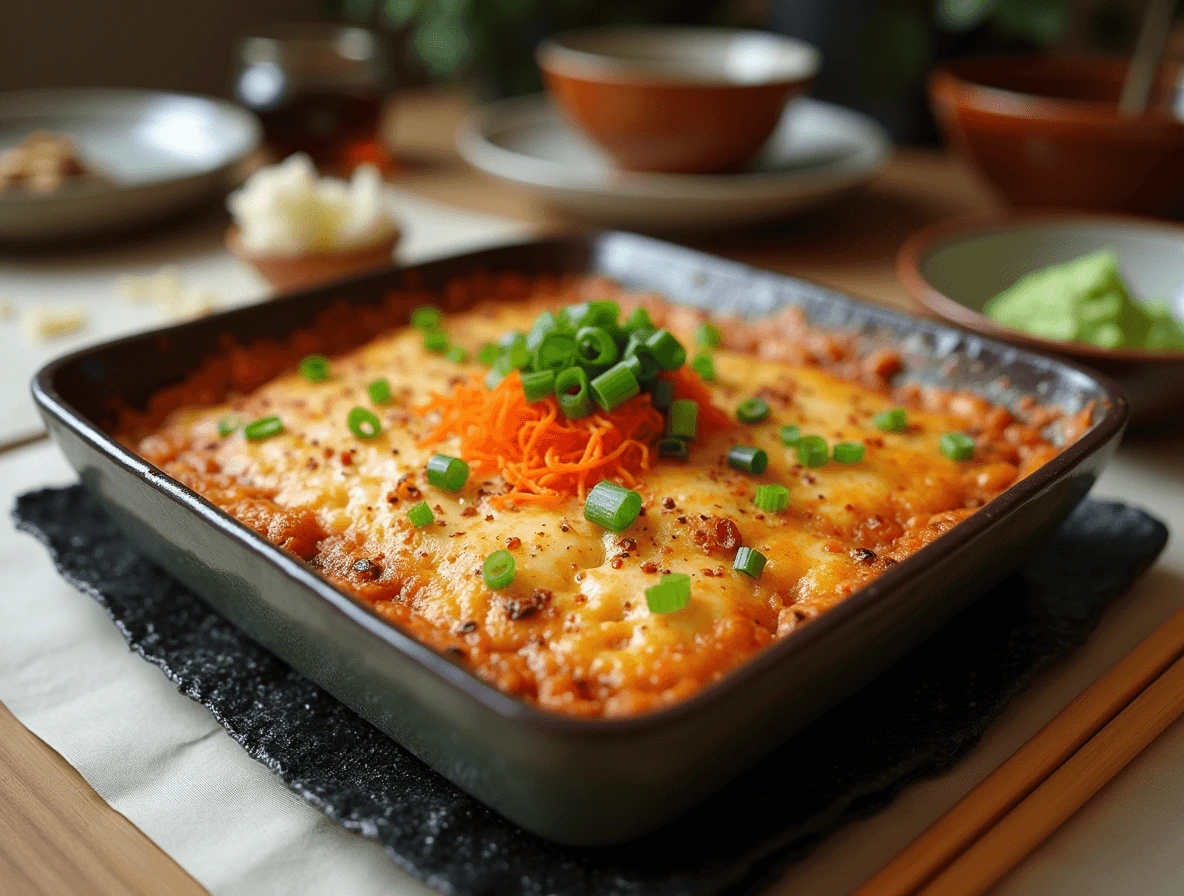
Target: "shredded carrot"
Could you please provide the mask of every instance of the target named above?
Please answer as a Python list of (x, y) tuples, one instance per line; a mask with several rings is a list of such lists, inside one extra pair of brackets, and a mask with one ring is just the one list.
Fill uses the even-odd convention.
[[(460, 437), (461, 453), (475, 473), (501, 473), (508, 491), (491, 499), (494, 506), (511, 507), (521, 503), (555, 507), (575, 495), (582, 500), (596, 483), (607, 478), (629, 487), (638, 485), (641, 475), (652, 467), (653, 445), (663, 434), (665, 421), (646, 393), (633, 397), (610, 412), (599, 410), (584, 419), (567, 419), (553, 396), (534, 403), (526, 402), (519, 373), (513, 372), (490, 391), (478, 376), (455, 387), (449, 394), (436, 396), (419, 410), (440, 413), (440, 422), (421, 444), (432, 446), (453, 435)], [(674, 374), (676, 397), (692, 398), (700, 403), (700, 431), (709, 434), (720, 431), (720, 418), (730, 427), (728, 417), (710, 405), (710, 393), (697, 377), (682, 375)]]

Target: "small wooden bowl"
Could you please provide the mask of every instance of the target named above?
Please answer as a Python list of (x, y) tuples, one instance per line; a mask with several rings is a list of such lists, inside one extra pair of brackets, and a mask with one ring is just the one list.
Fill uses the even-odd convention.
[(735, 170), (752, 158), (773, 132), (789, 98), (805, 93), (819, 68), (820, 52), (802, 41), (770, 33), (717, 28), (663, 27), (627, 27), (582, 29), (543, 40), (536, 53), (546, 86), (561, 111), (574, 125), (603, 147), (620, 167), (631, 171), (681, 173), (711, 173)]
[(233, 224), (227, 231), (224, 244), (236, 257), (252, 266), (279, 292), (291, 292), (312, 286), (344, 279), (364, 272), (386, 268), (393, 264), (393, 252), (402, 234), (398, 231), (379, 242), (353, 250), (330, 253), (315, 253), (296, 256), (261, 256), (247, 252), (242, 245), (240, 229)]
[(1149, 108), (1141, 117), (1123, 117), (1116, 106), (1128, 65), (1125, 58), (1052, 55), (1031, 57), (980, 57), (953, 61), (935, 70), (928, 83), (932, 108), (947, 141), (1014, 205), (1171, 215), (1184, 204), (1184, 122), (1177, 118), (1172, 107), (1180, 65), (1162, 65)]
[(896, 257), (899, 278), (917, 302), (935, 315), (969, 330), (1092, 367), (1117, 381), (1129, 399), (1131, 426), (1144, 426), (1184, 419), (1184, 352), (1121, 348), (1109, 349), (1081, 343), (1052, 340), (1006, 327), (981, 312), (987, 301), (1028, 273), (1110, 246), (1117, 252), (1125, 279), (1136, 299), (1154, 299), (1170, 303), (1179, 318), (1184, 311), (1184, 226), (1149, 218), (1081, 213), (1032, 211), (939, 222), (921, 230), (907, 240)]

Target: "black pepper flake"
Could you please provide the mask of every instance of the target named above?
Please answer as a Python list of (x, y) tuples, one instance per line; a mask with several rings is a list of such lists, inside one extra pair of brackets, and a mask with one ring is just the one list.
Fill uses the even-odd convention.
[(877, 558), (876, 552), (866, 548), (856, 548), (851, 550), (850, 554), (852, 558), (859, 562), (868, 563), (874, 562)]

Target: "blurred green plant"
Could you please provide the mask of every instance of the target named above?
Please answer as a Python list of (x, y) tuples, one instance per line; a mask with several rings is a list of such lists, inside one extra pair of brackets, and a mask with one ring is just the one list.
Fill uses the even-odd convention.
[(1063, 38), (1068, 29), (1070, 12), (1068, 0), (937, 0), (936, 15), (938, 26), (950, 32), (966, 32), (988, 23), (1006, 37), (1015, 38), (1040, 46), (1050, 45)]

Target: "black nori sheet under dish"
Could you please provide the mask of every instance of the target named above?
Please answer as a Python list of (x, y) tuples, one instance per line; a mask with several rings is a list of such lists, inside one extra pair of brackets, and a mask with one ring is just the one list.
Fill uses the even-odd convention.
[(245, 636), (160, 570), (137, 555), (81, 486), (32, 492), (17, 499), (16, 524), (45, 543), (63, 577), (102, 603), (133, 649), (165, 671), (182, 692), (205, 705), (244, 748), (308, 801), (347, 828), (380, 841), (394, 861), (445, 894), (655, 895), (757, 892), (778, 870), (842, 821), (884, 806), (907, 781), (947, 767), (975, 743), (988, 725), (1037, 672), (1085, 640), (1102, 610), (1156, 559), (1168, 534), (1157, 519), (1118, 503), (1086, 500), (1023, 574), (1008, 579), (893, 668), (700, 806), (662, 831), (624, 846), (591, 850), (558, 846), (521, 831), (449, 783), (340, 703)]

